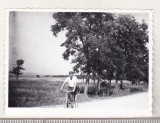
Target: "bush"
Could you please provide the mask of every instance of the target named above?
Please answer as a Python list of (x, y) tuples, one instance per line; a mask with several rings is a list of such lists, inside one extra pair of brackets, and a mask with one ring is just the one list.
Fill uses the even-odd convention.
[(98, 92), (97, 90), (97, 95), (101, 97), (102, 97), (104, 92), (100, 90)]
[(85, 87), (81, 86), (83, 87), (79, 87), (78, 89), (79, 93), (84, 93)]
[(143, 88), (141, 87), (134, 87), (129, 89), (131, 93), (132, 92), (139, 92), (143, 91)]
[(96, 95), (96, 88), (94, 86), (90, 86), (88, 89), (88, 94), (87, 92), (88, 96), (90, 96), (92, 97)]
[(104, 88), (103, 87), (109, 88), (110, 84), (108, 83), (102, 82), (100, 85), (100, 87)]

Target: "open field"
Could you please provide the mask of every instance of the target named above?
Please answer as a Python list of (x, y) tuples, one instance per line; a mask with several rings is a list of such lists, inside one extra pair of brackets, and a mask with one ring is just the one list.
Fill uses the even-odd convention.
[[(9, 107), (36, 107), (52, 105), (59, 105), (63, 104), (65, 95), (65, 93), (59, 90), (63, 81), (61, 80), (55, 80), (48, 78), (38, 78), (36, 79), (22, 79), (18, 80), (12, 79), (9, 81)], [(124, 88), (123, 90), (119, 90), (118, 92), (114, 93), (114, 82), (113, 80), (112, 85), (113, 88), (109, 97), (116, 97), (133, 94), (136, 93), (147, 91), (147, 90), (144, 84), (136, 85), (131, 85), (131, 83), (127, 82), (127, 81), (123, 84)], [(83, 93), (82, 92), (78, 94), (78, 102), (85, 102), (97, 99), (101, 99), (108, 98), (108, 95), (100, 96), (102, 95), (91, 95), (87, 96)], [(85, 84), (81, 82), (79, 82), (80, 89), (82, 86), (83, 88)]]

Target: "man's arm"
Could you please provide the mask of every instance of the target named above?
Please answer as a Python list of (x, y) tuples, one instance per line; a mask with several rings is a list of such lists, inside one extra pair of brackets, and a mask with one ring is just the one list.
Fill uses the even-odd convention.
[(61, 91), (62, 90), (64, 86), (67, 82), (67, 78), (63, 83), (61, 87)]

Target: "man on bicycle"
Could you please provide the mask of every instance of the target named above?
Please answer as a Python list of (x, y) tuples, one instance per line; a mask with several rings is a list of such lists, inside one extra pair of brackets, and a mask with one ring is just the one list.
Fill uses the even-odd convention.
[(67, 82), (69, 86), (69, 89), (70, 93), (67, 93), (69, 98), (70, 94), (72, 94), (74, 98), (74, 102), (76, 100), (77, 92), (77, 77), (73, 75), (75, 74), (71, 71), (69, 73), (69, 77), (67, 77), (61, 87), (61, 89), (62, 91), (64, 86)]

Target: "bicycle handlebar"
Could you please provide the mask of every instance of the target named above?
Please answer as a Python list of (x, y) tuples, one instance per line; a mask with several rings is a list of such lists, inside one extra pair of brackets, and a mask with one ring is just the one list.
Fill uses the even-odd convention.
[(66, 90), (62, 89), (62, 91), (66, 92), (64, 93), (73, 92), (72, 90)]

